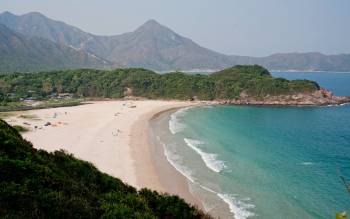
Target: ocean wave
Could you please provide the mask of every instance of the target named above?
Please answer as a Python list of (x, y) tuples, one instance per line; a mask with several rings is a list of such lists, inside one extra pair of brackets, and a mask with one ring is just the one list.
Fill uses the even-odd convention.
[(314, 165), (314, 163), (312, 162), (302, 162), (299, 164), (307, 166)]
[[(200, 187), (208, 192), (215, 194), (217, 196), (224, 202), (228, 205), (231, 213), (233, 213), (235, 219), (244, 219), (255, 216), (255, 214), (251, 211), (249, 210), (255, 208), (255, 205), (254, 205), (250, 203), (249, 204), (250, 198), (241, 198), (237, 195), (229, 194), (224, 194), (218, 193), (211, 189), (198, 183), (197, 183)], [(210, 210), (209, 207), (208, 210)], [(204, 202), (203, 205), (205, 204)]]
[(187, 145), (200, 155), (202, 159), (207, 167), (215, 172), (221, 172), (226, 166), (224, 162), (220, 160), (217, 160), (217, 154), (206, 153), (199, 148), (198, 145), (203, 144), (204, 144), (203, 142), (196, 140), (186, 138), (184, 139)]
[[(193, 175), (193, 173), (190, 169), (183, 165), (181, 165), (182, 161), (182, 157), (177, 153), (167, 149), (166, 144), (162, 142), (159, 136), (157, 136), (157, 140), (161, 143), (164, 149), (164, 153), (168, 161), (174, 168), (194, 185), (198, 186), (206, 191), (211, 193), (215, 195), (221, 199), (224, 203), (228, 204), (230, 211), (234, 216), (234, 218), (239, 219), (244, 219), (255, 215), (254, 213), (248, 210), (256, 207), (252, 204), (246, 203), (251, 199), (247, 198), (240, 198), (236, 195), (222, 194), (217, 192), (212, 189), (200, 184), (197, 180)], [(202, 144), (202, 142), (194, 140), (188, 139), (186, 140), (190, 142)], [(204, 206), (205, 206), (204, 201), (202, 201)], [(222, 164), (218, 166), (224, 166)], [(205, 154), (207, 153), (201, 152)], [(221, 162), (223, 161), (218, 161)]]
[(180, 122), (179, 117), (180, 116), (184, 115), (184, 114), (187, 110), (191, 108), (192, 107), (187, 107), (179, 110), (172, 114), (171, 114), (169, 122), (169, 129), (172, 134), (175, 134), (182, 131), (186, 128), (186, 125)]
[(340, 107), (350, 105), (350, 103), (344, 103), (340, 104), (332, 104), (321, 106), (319, 107), (328, 107), (326, 108), (331, 107)]
[(249, 210), (256, 207), (252, 204), (246, 202), (250, 200), (248, 198), (242, 199), (240, 199), (237, 195), (229, 194), (219, 194), (221, 193), (217, 194), (223, 201), (229, 205), (230, 211), (234, 214), (234, 218), (239, 219), (244, 219), (255, 216), (255, 214), (254, 213)]
[(195, 179), (192, 175), (192, 171), (188, 168), (180, 164), (182, 162), (182, 158), (177, 154), (173, 152), (172, 152), (166, 148), (165, 144), (161, 142), (163, 144), (164, 152), (165, 156), (170, 164), (179, 172), (186, 178), (193, 183), (195, 183)]

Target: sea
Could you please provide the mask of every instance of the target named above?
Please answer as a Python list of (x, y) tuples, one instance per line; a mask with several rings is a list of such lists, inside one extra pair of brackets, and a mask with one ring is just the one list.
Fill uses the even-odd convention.
[[(338, 106), (306, 107), (265, 107), (243, 106), (208, 106), (184, 108), (170, 114), (163, 122), (166, 128), (158, 131), (157, 140), (163, 145), (166, 158), (180, 173), (186, 177), (191, 192), (202, 200), (204, 208), (211, 213), (222, 218), (266, 218), (270, 219), (291, 218), (335, 218), (336, 213), (346, 211), (350, 215), (350, 194), (347, 189), (350, 185), (350, 105), (345, 104)], [(291, 79), (308, 79), (316, 81), (322, 86), (330, 90), (336, 95), (350, 95), (350, 73), (322, 72), (272, 72), (273, 76)]]

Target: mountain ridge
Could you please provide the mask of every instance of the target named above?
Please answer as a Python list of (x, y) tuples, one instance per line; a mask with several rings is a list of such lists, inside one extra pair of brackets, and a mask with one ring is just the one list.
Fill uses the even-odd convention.
[(84, 67), (90, 67), (92, 68), (105, 66), (109, 66), (108, 62), (93, 55), (61, 44), (57, 44), (49, 40), (38, 37), (28, 37), (26, 36), (11, 30), (4, 25), (0, 23), (0, 68), (2, 72), (18, 72), (37, 71), (61, 69)]
[(18, 16), (9, 12), (0, 13), (0, 22), (7, 26), (11, 29), (25, 35), (45, 38), (59, 44), (71, 47), (111, 62), (109, 67), (137, 67), (148, 68), (157, 71), (204, 69), (218, 70), (240, 64), (257, 64), (273, 70), (325, 71), (350, 71), (350, 54), (326, 55), (317, 52), (303, 53), (278, 53), (263, 57), (254, 57), (234, 55), (225, 55), (206, 48), (199, 45), (192, 40), (182, 36), (153, 19), (149, 20), (135, 30), (123, 34), (107, 36), (103, 36), (92, 34), (60, 21), (53, 20), (38, 12), (32, 12)]

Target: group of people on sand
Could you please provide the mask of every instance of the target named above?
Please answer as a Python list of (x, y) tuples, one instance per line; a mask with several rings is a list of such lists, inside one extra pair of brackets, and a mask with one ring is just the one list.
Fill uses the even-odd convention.
[(121, 130), (120, 131), (118, 128), (116, 132), (112, 132), (113, 137), (114, 136), (118, 136), (121, 132)]

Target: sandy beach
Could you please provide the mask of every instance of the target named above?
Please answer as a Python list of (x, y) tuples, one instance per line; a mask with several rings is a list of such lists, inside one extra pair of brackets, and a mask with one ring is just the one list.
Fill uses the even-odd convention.
[[(133, 101), (121, 101), (103, 101), (89, 102), (83, 105), (72, 107), (66, 107), (25, 111), (15, 112), (11, 113), (11, 116), (6, 118), (6, 121), (13, 125), (17, 124), (29, 128), (30, 131), (23, 133), (24, 138), (32, 142), (35, 148), (42, 149), (50, 152), (62, 149), (72, 154), (76, 157), (93, 163), (98, 169), (120, 179), (129, 184), (138, 188), (147, 187), (162, 192), (179, 195), (186, 200), (191, 203), (201, 207), (201, 202), (190, 194), (185, 178), (170, 165), (163, 154), (155, 154), (154, 145), (150, 144), (149, 135), (149, 123), (152, 118), (162, 112), (197, 104), (192, 102), (166, 101), (155, 101), (151, 100)], [(158, 156), (161, 161), (162, 171), (155, 167), (154, 162), (154, 156)]]

